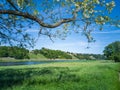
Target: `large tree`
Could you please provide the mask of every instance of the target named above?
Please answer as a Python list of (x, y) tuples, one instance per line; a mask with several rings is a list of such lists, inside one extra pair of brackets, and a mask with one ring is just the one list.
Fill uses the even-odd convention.
[[(30, 34), (32, 33), (29, 33), (28, 29), (35, 27), (33, 26), (38, 26), (39, 28), (38, 36), (41, 35), (46, 35), (52, 40), (51, 38), (54, 37), (59, 37), (63, 39), (66, 37), (69, 31), (82, 32), (87, 38), (89, 43), (90, 42), (94, 41), (90, 33), (96, 28), (96, 25), (99, 26), (100, 30), (101, 30), (103, 25), (106, 24), (114, 24), (117, 26), (119, 26), (120, 22), (112, 19), (110, 16), (110, 14), (115, 6), (115, 1), (107, 0), (0, 0), (0, 44), (4, 44), (8, 43), (10, 44), (24, 46), (33, 45), (34, 37), (35, 36)], [(95, 27), (93, 28), (91, 30), (91, 27)], [(60, 29), (63, 28), (62, 30)], [(72, 27), (72, 31), (71, 29)]]
[(106, 57), (106, 59), (115, 60), (113, 61), (120, 62), (120, 41), (115, 41), (117, 42), (114, 42), (105, 47), (104, 54)]

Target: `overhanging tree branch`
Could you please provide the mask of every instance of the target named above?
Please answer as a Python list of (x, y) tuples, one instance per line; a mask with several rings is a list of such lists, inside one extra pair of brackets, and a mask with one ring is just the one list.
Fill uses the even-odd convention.
[(76, 12), (77, 14), (77, 11), (74, 12), (74, 16), (72, 18), (68, 18), (62, 19), (59, 21), (53, 24), (49, 24), (45, 23), (40, 19), (36, 16), (35, 15), (31, 15), (31, 14), (19, 11), (11, 10), (0, 10), (0, 14), (9, 14), (19, 16), (23, 16), (21, 17), (27, 18), (36, 22), (40, 25), (44, 27), (50, 28), (54, 28), (59, 26), (63, 24), (63, 23), (67, 23), (75, 20), (77, 16)]
[[(83, 31), (83, 34), (87, 37), (88, 41), (88, 42), (93, 41), (93, 38), (91, 36), (91, 30), (88, 28), (90, 28), (94, 25), (96, 25), (100, 26), (100, 31), (101, 29), (101, 27), (105, 24), (110, 24), (114, 25), (119, 26), (119, 23), (117, 19), (113, 20), (111, 18), (109, 15), (115, 6), (115, 2), (113, 0), (110, 2), (109, 2), (105, 0), (50, 0), (52, 1), (46, 0), (37, 0), (39, 1), (33, 0), (0, 0), (0, 19), (1, 25), (3, 25), (4, 27), (1, 26), (0, 31), (1, 32), (0, 35), (5, 36), (0, 38), (0, 42), (1, 42), (3, 38), (3, 42), (7, 40), (6, 34), (8, 37), (13, 37), (9, 39), (11, 40), (9, 41), (15, 41), (14, 38), (19, 40), (21, 40), (16, 43), (21, 43), (25, 44), (21, 41), (24, 41), (28, 43), (27, 40), (31, 40), (25, 35), (30, 34), (29, 37), (35, 37), (35, 38), (37, 37), (30, 32), (26, 32), (25, 30), (35, 27), (38, 25), (38, 28), (41, 28), (39, 34), (44, 34), (48, 36), (49, 36), (51, 40), (51, 36), (58, 37), (65, 37), (70, 30), (74, 30), (75, 32), (79, 32)], [(60, 28), (54, 29), (52, 29), (57, 27), (60, 27)], [(87, 26), (84, 26), (84, 24), (87, 24)], [(61, 30), (61, 28), (62, 26), (62, 28), (64, 31)], [(98, 9), (95, 9), (99, 7), (99, 11)], [(23, 19), (25, 23), (21, 23), (23, 22)], [(37, 23), (37, 25), (35, 24), (33, 23)], [(46, 32), (50, 32), (48, 33), (46, 34)], [(6, 35), (2, 35), (2, 33), (4, 34)], [(47, 30), (50, 29), (49, 31)], [(14, 37), (19, 37), (17, 38)], [(10, 42), (13, 43), (15, 42)]]

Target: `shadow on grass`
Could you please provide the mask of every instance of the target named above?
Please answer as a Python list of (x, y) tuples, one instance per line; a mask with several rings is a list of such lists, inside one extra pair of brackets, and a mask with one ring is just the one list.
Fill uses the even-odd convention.
[(16, 85), (25, 85), (23, 84), (27, 85), (42, 84), (48, 84), (52, 82), (54, 83), (55, 81), (55, 83), (60, 82), (69, 82), (67, 81), (71, 82), (69, 81), (74, 82), (79, 82), (80, 80), (79, 76), (75, 75), (76, 74), (71, 74), (69, 68), (59, 67), (51, 67), (49, 68), (41, 68), (37, 69), (39, 68), (21, 69), (8, 69), (0, 70), (0, 90), (5, 89), (9, 87), (9, 88)]

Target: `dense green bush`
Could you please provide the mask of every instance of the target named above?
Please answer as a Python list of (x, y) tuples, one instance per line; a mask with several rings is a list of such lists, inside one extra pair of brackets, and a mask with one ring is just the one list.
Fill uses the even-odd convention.
[(14, 47), (4, 46), (0, 46), (0, 57), (9, 57), (17, 59), (29, 59), (28, 52), (29, 54), (29, 50), (25, 49), (26, 48)]
[(120, 41), (115, 41), (117, 42), (114, 42), (105, 47), (105, 50), (103, 51), (105, 56), (106, 56), (106, 59), (110, 60), (114, 60), (116, 62), (120, 62)]
[(120, 55), (117, 55), (115, 56), (114, 57), (115, 62), (120, 62)]

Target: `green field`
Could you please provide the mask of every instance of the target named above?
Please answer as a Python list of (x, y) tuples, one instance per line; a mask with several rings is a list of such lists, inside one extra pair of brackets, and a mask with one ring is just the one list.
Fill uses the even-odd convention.
[(0, 69), (0, 90), (120, 90), (120, 83), (119, 79), (120, 63), (116, 63), (109, 61), (85, 61), (81, 62), (63, 62), (46, 64), (30, 65), (12, 66), (1, 66)]

